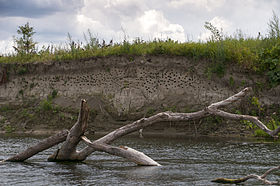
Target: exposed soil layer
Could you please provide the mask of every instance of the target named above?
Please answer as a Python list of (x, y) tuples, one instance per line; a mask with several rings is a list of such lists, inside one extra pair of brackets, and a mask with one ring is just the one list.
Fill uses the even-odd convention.
[[(269, 121), (273, 115), (280, 114), (280, 86), (271, 88), (266, 84), (267, 80), (260, 75), (245, 71), (241, 71), (237, 66), (225, 65), (225, 71), (223, 75), (212, 73), (213, 64), (207, 61), (195, 61), (184, 57), (160, 56), (113, 56), (94, 58), (82, 61), (75, 61), (22, 64), (0, 64), (0, 132), (12, 132), (49, 132), (71, 127), (77, 119), (80, 100), (86, 99), (91, 109), (89, 125), (89, 132), (107, 132), (138, 119), (150, 116), (159, 112), (169, 110), (175, 112), (190, 112), (199, 110), (210, 104), (224, 99), (236, 93), (245, 87), (252, 86), (254, 91), (250, 95), (226, 110), (236, 113), (259, 115), (264, 121)], [(235, 122), (223, 120), (219, 118), (210, 117), (199, 121), (185, 123), (181, 122), (173, 123), (159, 123), (143, 131), (158, 134), (242, 136), (252, 135), (252, 127), (243, 122)], [(257, 105), (251, 98), (257, 98)]]

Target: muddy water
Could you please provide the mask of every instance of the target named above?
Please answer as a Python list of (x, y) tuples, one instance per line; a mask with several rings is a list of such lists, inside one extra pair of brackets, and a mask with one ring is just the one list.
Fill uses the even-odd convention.
[[(126, 145), (141, 151), (148, 155), (161, 164), (161, 167), (146, 167), (136, 166), (132, 163), (128, 162), (121, 158), (105, 154), (100, 152), (92, 154), (88, 159), (81, 163), (63, 163), (47, 162), (46, 159), (57, 147), (42, 152), (23, 163), (0, 163), (0, 185), (211, 185), (211, 179), (218, 177), (240, 177), (251, 173), (258, 174), (262, 173), (271, 167), (279, 164), (280, 160), (279, 151), (280, 143), (261, 143), (254, 141), (247, 141), (234, 139), (214, 138), (182, 138), (178, 139), (174, 138), (147, 137), (143, 139), (131, 137), (121, 139), (114, 144), (119, 145)], [(38, 142), (41, 138), (36, 137), (18, 136), (2, 136), (0, 139), (0, 159), (4, 159), (24, 149), (29, 145)], [(261, 184), (256, 181), (247, 181), (249, 185)], [(279, 174), (276, 173), (269, 178), (274, 179), (279, 178)]]

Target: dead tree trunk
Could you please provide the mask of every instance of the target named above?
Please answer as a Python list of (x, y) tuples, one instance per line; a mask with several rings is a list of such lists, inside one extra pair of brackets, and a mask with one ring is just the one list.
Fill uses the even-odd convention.
[(212, 180), (211, 182), (226, 184), (238, 184), (246, 181), (250, 179), (256, 179), (264, 183), (264, 184), (271, 185), (279, 185), (280, 183), (279, 181), (270, 181), (265, 178), (272, 172), (280, 169), (280, 166), (269, 169), (269, 170), (264, 173), (264, 174), (260, 176), (255, 174), (251, 174), (241, 178), (235, 179), (219, 178)]
[(76, 123), (71, 129), (70, 131), (65, 130), (44, 140), (20, 153), (4, 161), (23, 161), (42, 151), (47, 149), (64, 141), (65, 141), (61, 148), (59, 149), (52, 155), (48, 158), (48, 161), (79, 161), (78, 154), (80, 153), (76, 151), (76, 147), (80, 141), (82, 136), (87, 128), (87, 125), (89, 113), (89, 109), (87, 105), (85, 100), (82, 100), (78, 119)]
[(160, 166), (160, 164), (156, 162), (152, 159), (143, 153), (129, 147), (125, 146), (115, 147), (110, 145), (99, 143), (93, 143), (88, 139), (84, 136), (83, 135), (82, 139), (87, 145), (93, 148), (97, 151), (106, 152), (110, 154), (122, 157), (127, 159), (139, 165), (152, 166)]
[[(125, 158), (140, 165), (148, 165), (157, 166), (161, 165), (144, 154), (131, 148), (122, 146), (120, 147), (116, 147), (109, 145), (115, 140), (130, 133), (135, 132), (159, 122), (166, 121), (187, 121), (199, 119), (212, 115), (234, 120), (248, 120), (254, 123), (266, 133), (273, 137), (278, 137), (278, 133), (280, 132), (280, 127), (274, 130), (268, 129), (258, 118), (254, 116), (233, 114), (220, 110), (220, 108), (227, 106), (239, 100), (247, 94), (252, 88), (246, 88), (238, 93), (222, 101), (212, 104), (204, 109), (203, 110), (191, 113), (184, 113), (162, 112), (148, 118), (143, 118), (113, 131), (99, 139), (92, 142), (83, 136), (86, 129), (89, 113), (89, 109), (85, 100), (82, 100), (81, 107), (78, 120), (69, 132), (65, 131), (57, 135), (51, 137), (30, 148), (25, 151), (14, 156), (5, 161), (23, 161), (39, 152), (59, 143), (65, 141), (61, 147), (48, 158), (49, 161), (82, 161), (95, 151), (100, 151)], [(76, 151), (76, 147), (81, 140), (85, 142), (88, 146), (80, 151)]]
[(63, 130), (57, 134), (50, 137), (44, 140), (33, 146), (28, 148), (24, 151), (15, 155), (16, 156), (11, 157), (4, 161), (9, 161), (14, 162), (19, 161), (23, 161), (33, 156), (38, 153), (62, 142), (65, 141), (66, 138), (68, 134), (68, 132), (67, 130)]
[(71, 129), (68, 134), (66, 140), (60, 149), (58, 149), (55, 153), (50, 156), (49, 155), (48, 161), (80, 161), (79, 157), (79, 153), (80, 152), (76, 151), (76, 147), (80, 141), (81, 140), (81, 136), (83, 135), (87, 128), (88, 124), (87, 125), (89, 114), (89, 109), (87, 105), (85, 100), (81, 100), (81, 106), (78, 119), (76, 123)]

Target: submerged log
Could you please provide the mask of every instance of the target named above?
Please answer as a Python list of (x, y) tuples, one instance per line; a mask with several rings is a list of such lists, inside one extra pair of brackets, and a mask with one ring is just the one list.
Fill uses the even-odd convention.
[[(34, 155), (59, 143), (65, 141), (61, 147), (48, 158), (48, 161), (82, 161), (95, 151), (100, 151), (125, 158), (139, 165), (161, 166), (161, 165), (143, 153), (125, 146), (115, 147), (110, 144), (117, 139), (133, 132), (140, 131), (140, 135), (142, 133), (142, 129), (150, 126), (156, 123), (166, 121), (170, 122), (175, 121), (186, 121), (195, 120), (210, 116), (217, 116), (232, 120), (248, 120), (252, 122), (269, 135), (273, 137), (278, 137), (278, 133), (280, 132), (280, 127), (274, 130), (268, 129), (258, 118), (254, 116), (234, 114), (220, 110), (220, 108), (227, 106), (239, 100), (246, 95), (252, 88), (246, 88), (238, 93), (224, 100), (210, 105), (204, 109), (193, 113), (184, 113), (162, 112), (148, 118), (142, 118), (132, 123), (119, 128), (100, 138), (92, 142), (84, 136), (85, 130), (86, 132), (89, 113), (89, 109), (85, 100), (81, 100), (81, 106), (78, 119), (77, 121), (70, 131), (63, 131), (56, 135), (50, 137), (20, 153), (6, 160), (7, 161), (23, 161)], [(243, 178), (235, 179), (218, 178), (212, 181), (214, 182), (221, 183), (241, 183), (253, 178), (263, 181), (266, 184), (277, 183), (275, 182), (271, 182), (265, 179), (266, 176), (273, 171), (280, 169), (280, 166), (269, 170), (261, 176), (255, 175), (249, 175)], [(88, 146), (77, 152), (76, 147), (80, 141), (84, 141)]]
[(35, 145), (28, 148), (24, 151), (15, 155), (15, 156), (9, 158), (4, 161), (18, 162), (23, 161), (33, 156), (38, 153), (50, 148), (53, 146), (65, 141), (66, 138), (68, 134), (68, 132), (67, 130), (63, 130), (57, 134), (43, 140)]
[(93, 148), (97, 151), (105, 152), (110, 154), (113, 155), (119, 156), (127, 159), (137, 164), (137, 165), (152, 166), (159, 166), (161, 165), (143, 153), (129, 147), (125, 146), (115, 147), (110, 145), (99, 143), (94, 143), (92, 142), (84, 136), (83, 135), (82, 139), (87, 145)]
[(255, 174), (251, 174), (241, 178), (235, 179), (221, 178), (217, 178), (211, 181), (212, 182), (226, 184), (238, 184), (246, 181), (250, 179), (256, 179), (260, 181), (264, 184), (271, 185), (279, 185), (280, 183), (279, 181), (270, 181), (265, 178), (272, 172), (278, 170), (280, 170), (280, 166), (277, 167), (274, 167), (265, 172), (264, 174), (260, 176)]
[(56, 151), (55, 153), (50, 156), (49, 155), (48, 161), (81, 161), (78, 150), (76, 152), (76, 148), (81, 139), (81, 136), (84, 135), (88, 125), (89, 109), (87, 105), (85, 100), (82, 100), (78, 119), (74, 126), (72, 127), (67, 136), (66, 140), (63, 144), (61, 148)]

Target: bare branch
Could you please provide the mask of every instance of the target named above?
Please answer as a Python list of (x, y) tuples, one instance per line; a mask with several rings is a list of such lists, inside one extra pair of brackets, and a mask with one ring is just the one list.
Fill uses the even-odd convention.
[(24, 151), (15, 155), (16, 156), (11, 157), (4, 161), (23, 161), (42, 151), (47, 149), (64, 141), (65, 141), (66, 138), (68, 134), (68, 132), (67, 130), (63, 130), (57, 134), (45, 139), (37, 144), (31, 147), (30, 147)]
[(256, 117), (255, 116), (243, 115), (229, 113), (221, 110), (215, 109), (209, 109), (209, 112), (214, 115), (229, 119), (234, 120), (247, 120), (252, 122), (258, 126), (258, 127), (271, 136), (274, 137), (278, 134), (279, 128), (278, 128), (274, 130), (273, 131), (269, 129)]
[(280, 168), (280, 166), (276, 167), (270, 169), (264, 173), (261, 177), (262, 178), (268, 177), (267, 176), (267, 175), (274, 171), (279, 170)]
[(227, 184), (236, 184), (244, 182), (250, 179), (256, 179), (264, 183), (264, 184), (271, 185), (279, 185), (279, 182), (277, 181), (270, 181), (266, 179), (265, 179), (268, 175), (269, 174), (274, 171), (280, 169), (280, 166), (272, 168), (267, 171), (262, 175), (261, 176), (253, 174), (249, 175), (246, 176), (241, 178), (235, 179), (219, 178), (212, 180), (211, 182)]
[(243, 90), (236, 94), (226, 99), (216, 103), (214, 103), (209, 106), (208, 107), (208, 108), (215, 109), (226, 106), (235, 102), (239, 100), (243, 97), (247, 95), (250, 90), (251, 92), (252, 88), (250, 87), (246, 87), (248, 88), (244, 88)]
[(79, 152), (76, 151), (76, 147), (80, 141), (81, 139), (80, 137), (82, 136), (87, 128), (88, 123), (87, 125), (89, 114), (89, 109), (85, 100), (81, 100), (81, 105), (78, 119), (76, 123), (71, 129), (69, 133), (65, 142), (63, 143), (62, 147), (48, 158), (48, 161), (63, 161), (67, 160), (72, 161), (80, 161), (80, 159)]
[[(209, 113), (205, 110), (204, 110), (192, 113), (179, 113), (165, 112), (159, 113), (155, 115), (148, 118), (143, 118), (136, 121), (130, 124), (124, 126), (111, 132), (103, 137), (95, 141), (94, 142), (106, 144), (110, 144), (111, 143), (115, 140), (123, 136), (147, 127), (159, 122), (166, 121), (185, 121), (197, 119), (205, 117), (209, 115)], [(85, 158), (93, 152), (95, 151), (94, 149), (88, 146), (80, 152), (80, 156)]]
[(94, 143), (89, 140), (86, 136), (81, 136), (82, 140), (89, 146), (94, 149), (98, 151), (105, 152), (114, 155), (122, 157), (127, 159), (139, 165), (150, 166), (159, 166), (161, 165), (143, 153), (129, 147), (125, 146), (115, 147), (110, 145), (99, 143)]
[[(252, 88), (246, 88), (238, 93), (220, 102), (214, 103), (202, 110), (191, 113), (184, 113), (162, 112), (148, 118), (143, 118), (115, 130), (104, 136), (103, 137), (92, 142), (83, 135), (87, 127), (87, 123), (89, 114), (89, 108), (88, 108), (85, 100), (82, 100), (81, 107), (78, 120), (75, 125), (71, 128), (70, 132), (65, 134), (61, 140), (66, 140), (62, 147), (52, 154), (48, 159), (50, 161), (84, 161), (93, 151), (100, 151), (126, 158), (127, 159), (141, 165), (152, 165), (159, 166), (159, 164), (141, 152), (140, 152), (128, 147), (115, 147), (108, 144), (112, 143), (115, 140), (130, 133), (138, 131), (159, 122), (188, 121), (199, 119), (212, 115), (234, 120), (247, 120), (254, 123), (265, 132), (271, 136), (276, 137), (280, 131), (280, 127), (274, 130), (269, 129), (255, 116), (233, 114), (218, 109), (235, 102), (245, 96)], [(217, 179), (216, 182), (220, 181), (227, 182), (237, 183), (246, 181), (248, 179), (255, 178), (261, 180), (265, 180), (266, 175), (277, 169), (275, 168), (268, 171), (263, 176), (251, 175), (243, 178), (230, 180), (231, 179)], [(35, 154), (27, 152), (34, 147), (31, 147), (25, 151), (17, 157), (17, 155), (7, 160), (8, 161), (23, 161), (27, 158), (28, 158)], [(76, 151), (76, 146), (82, 139), (88, 146), (80, 151)], [(44, 144), (40, 147), (35, 147), (44, 150), (49, 147)], [(28, 157), (24, 154), (29, 153)], [(35, 153), (39, 152), (37, 149)]]
[[(245, 96), (251, 89), (250, 87), (244, 89), (238, 93), (230, 97), (225, 100), (215, 103), (211, 104), (210, 106), (203, 110), (191, 113), (173, 113), (169, 111), (160, 113), (157, 114), (148, 118), (143, 118), (136, 121), (132, 123), (115, 130), (101, 138), (95, 141), (96, 142), (100, 143), (109, 144), (113, 142), (115, 140), (123, 136), (128, 134), (139, 130), (152, 125), (155, 123), (166, 121), (186, 121), (200, 119), (206, 117), (210, 115), (214, 115), (213, 110), (218, 108), (221, 107), (226, 106), (234, 102), (235, 102)], [(93, 152), (94, 152), (94, 149), (89, 146), (88, 146), (80, 152), (80, 156), (82, 156), (85, 158)]]

